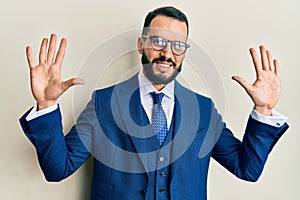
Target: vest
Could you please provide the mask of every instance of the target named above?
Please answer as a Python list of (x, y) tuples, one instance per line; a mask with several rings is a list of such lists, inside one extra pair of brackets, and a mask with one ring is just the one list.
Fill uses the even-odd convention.
[(175, 134), (174, 135), (174, 131), (176, 128), (174, 126), (174, 116), (175, 112), (174, 110), (172, 121), (167, 135), (164, 142), (160, 148), (159, 142), (156, 138), (157, 142), (157, 143), (153, 142), (151, 147), (149, 148), (152, 149), (160, 149), (157, 151), (156, 158), (156, 170), (148, 173), (148, 187), (144, 189), (146, 190), (141, 190), (141, 194), (144, 195), (146, 200), (169, 200), (170, 198), (170, 178), (171, 170), (170, 172), (171, 166), (170, 168), (171, 162), (170, 164), (171, 156), (171, 148), (166, 147), (172, 142), (172, 140)]

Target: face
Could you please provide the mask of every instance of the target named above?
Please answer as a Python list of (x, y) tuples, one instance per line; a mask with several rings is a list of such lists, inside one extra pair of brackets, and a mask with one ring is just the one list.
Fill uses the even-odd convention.
[[(152, 82), (155, 87), (161, 87), (165, 85), (174, 79), (178, 74), (181, 70), (182, 64), (185, 54), (179, 56), (172, 53), (170, 42), (165, 49), (157, 51), (152, 48), (150, 38), (138, 38), (138, 50), (142, 57), (143, 71), (146, 77)], [(147, 34), (149, 36), (159, 36), (164, 38), (170, 41), (177, 41), (186, 42), (187, 38), (187, 28), (185, 23), (173, 18), (158, 15), (151, 21), (149, 30)]]

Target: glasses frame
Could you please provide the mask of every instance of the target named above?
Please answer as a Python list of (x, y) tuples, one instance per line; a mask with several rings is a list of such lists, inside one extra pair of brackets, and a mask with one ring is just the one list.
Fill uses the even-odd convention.
[[(186, 43), (181, 41), (171, 41), (164, 38), (160, 36), (152, 35), (150, 36), (146, 35), (141, 36), (144, 38), (149, 38), (151, 41), (151, 45), (153, 49), (157, 51), (161, 51), (165, 49), (168, 45), (168, 43), (171, 43), (171, 50), (173, 54), (179, 56), (183, 55), (190, 46), (190, 45)], [(185, 48), (185, 50), (181, 53), (179, 54), (175, 53), (173, 49), (173, 44), (176, 42), (178, 42), (184, 44)], [(153, 39), (155, 38), (161, 38), (164, 42), (165, 40), (166, 45), (162, 46), (162, 48), (160, 49), (154, 48)]]

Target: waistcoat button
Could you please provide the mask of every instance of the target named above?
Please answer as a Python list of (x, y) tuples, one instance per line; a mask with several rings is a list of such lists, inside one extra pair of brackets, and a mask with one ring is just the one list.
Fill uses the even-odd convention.
[(159, 174), (163, 177), (164, 177), (168, 174), (166, 172), (162, 172)]
[(162, 163), (165, 159), (162, 155), (159, 159)]
[(143, 196), (147, 195), (146, 194), (146, 191), (144, 190), (140, 190), (140, 194)]
[(165, 189), (164, 188), (160, 188), (159, 191), (160, 193), (164, 193), (165, 191)]

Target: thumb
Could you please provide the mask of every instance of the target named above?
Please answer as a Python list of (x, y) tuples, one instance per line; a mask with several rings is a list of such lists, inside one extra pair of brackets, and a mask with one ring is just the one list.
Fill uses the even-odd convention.
[(63, 91), (65, 91), (72, 86), (81, 84), (82, 85), (85, 83), (83, 79), (77, 78), (72, 78), (64, 82), (63, 83), (63, 88), (62, 86)]
[(239, 83), (246, 91), (247, 93), (251, 93), (250, 92), (252, 85), (250, 84), (242, 78), (238, 76), (232, 76), (232, 79)]

